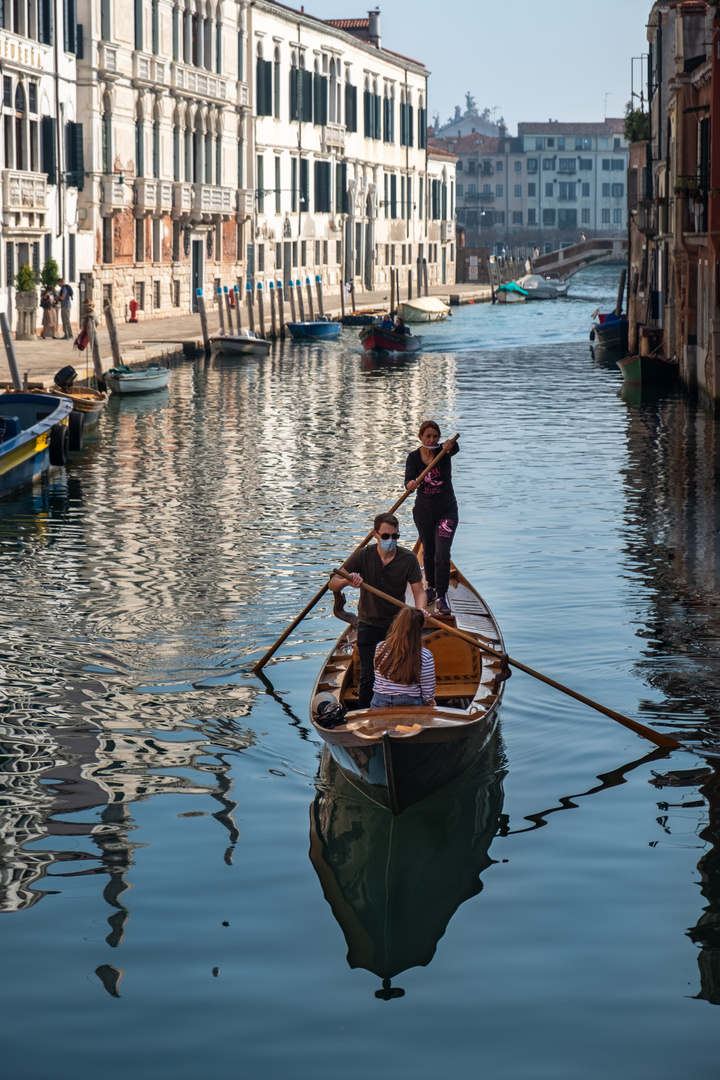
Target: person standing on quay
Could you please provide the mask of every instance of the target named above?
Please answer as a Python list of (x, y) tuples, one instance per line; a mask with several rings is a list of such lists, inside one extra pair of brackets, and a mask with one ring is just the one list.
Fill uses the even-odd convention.
[(63, 332), (63, 339), (72, 339), (73, 335), (70, 313), (73, 296), (73, 292), (72, 287), (61, 278), (58, 280), (59, 290), (59, 298)]
[(407, 456), (405, 474), (405, 486), (408, 491), (417, 491), (413, 515), (423, 547), (424, 570), (427, 583), (427, 604), (436, 601), (436, 612), (442, 615), (451, 615), (447, 599), (450, 571), (450, 550), (458, 522), (458, 508), (452, 482), (452, 467), (450, 458), (458, 452), (459, 446), (448, 441), (441, 445), (448, 452), (419, 485), (415, 479), (430, 465), (440, 449), (440, 428), (434, 421), (426, 421), (421, 424), (418, 434), (422, 446)]

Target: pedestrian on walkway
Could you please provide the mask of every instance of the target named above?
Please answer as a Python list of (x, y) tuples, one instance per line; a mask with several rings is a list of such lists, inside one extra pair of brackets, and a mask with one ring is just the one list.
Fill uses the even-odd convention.
[(61, 278), (58, 283), (59, 287), (59, 298), (63, 332), (63, 339), (72, 339), (73, 335), (70, 313), (73, 296), (73, 292), (72, 287)]
[(55, 338), (57, 327), (57, 308), (59, 303), (57, 294), (55, 290), (52, 286), (48, 286), (43, 292), (41, 296), (40, 305), (43, 313), (41, 335), (42, 338)]

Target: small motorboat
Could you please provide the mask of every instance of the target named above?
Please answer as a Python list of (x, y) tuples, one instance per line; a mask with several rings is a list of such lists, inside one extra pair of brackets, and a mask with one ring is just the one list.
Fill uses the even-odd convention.
[(522, 288), (514, 282), (499, 285), (495, 293), (495, 302), (507, 304), (525, 302), (528, 298), (528, 291)]
[(66, 464), (69, 448), (69, 419), (73, 406), (67, 397), (42, 393), (16, 391), (0, 394), (0, 497), (7, 495), (32, 482), (52, 467), (60, 467)]
[(256, 355), (266, 356), (270, 349), (270, 341), (260, 337), (256, 332), (246, 328), (241, 328), (237, 334), (218, 334), (209, 338), (213, 352), (229, 356)]
[(70, 435), (70, 451), (82, 450), (84, 432), (96, 424), (108, 400), (107, 394), (87, 386), (74, 384), (77, 374), (74, 368), (68, 365), (55, 374), (53, 392), (69, 398), (74, 403), (69, 423)]
[(615, 310), (603, 313), (596, 309), (592, 316), (594, 320), (590, 333), (590, 341), (599, 348), (608, 349), (627, 350), (628, 344), (628, 320), (626, 314), (618, 315)]
[(401, 352), (405, 353), (416, 352), (421, 348), (422, 338), (406, 333), (382, 329), (377, 323), (362, 330), (359, 336), (365, 350), (371, 352)]
[[(484, 600), (452, 562), (448, 601), (453, 615), (444, 621), (474, 638), (484, 650), (442, 628), (426, 627), (422, 645), (433, 653), (436, 668), (437, 690), (435, 706), (357, 709), (359, 662), (357, 655), (357, 629), (352, 625), (344, 631), (322, 667), (312, 695), (310, 713), (315, 731), (322, 737), (340, 770), (354, 786), (396, 814), (434, 793), (464, 772), (489, 742), (495, 730), (506, 674), (503, 664), (504, 648), (499, 628)], [(320, 705), (332, 698), (340, 706), (341, 720), (331, 727), (323, 726)], [(422, 565), (422, 550), (417, 551)]]
[(438, 297), (427, 296), (400, 302), (397, 307), (398, 314), (408, 323), (424, 323), (444, 321), (452, 311), (448, 305)]
[(290, 322), (286, 324), (294, 340), (337, 339), (340, 335), (342, 325), (338, 322), (333, 322), (323, 317), (312, 321)]
[(132, 369), (124, 365), (117, 366), (108, 370), (105, 376), (106, 384), (113, 394), (136, 394), (164, 389), (169, 385), (171, 370), (160, 365), (151, 363), (144, 368)]
[(545, 278), (536, 274), (529, 274), (520, 278), (514, 283), (527, 292), (527, 300), (555, 299), (566, 296), (569, 287), (567, 283), (558, 280)]

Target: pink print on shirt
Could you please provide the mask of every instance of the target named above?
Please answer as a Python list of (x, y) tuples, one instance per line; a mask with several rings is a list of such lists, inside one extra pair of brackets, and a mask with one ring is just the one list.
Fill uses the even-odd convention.
[(447, 518), (440, 521), (437, 527), (438, 535), (442, 537), (447, 537), (453, 535), (456, 523), (452, 518)]
[(440, 475), (440, 469), (436, 467), (428, 473), (422, 483), (422, 494), (431, 496), (439, 493), (443, 485), (443, 482)]

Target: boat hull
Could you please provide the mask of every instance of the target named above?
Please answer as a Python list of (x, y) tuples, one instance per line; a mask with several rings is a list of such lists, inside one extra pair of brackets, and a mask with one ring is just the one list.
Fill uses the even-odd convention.
[(210, 338), (211, 347), (215, 352), (230, 356), (259, 355), (266, 356), (269, 352), (271, 343), (267, 339), (247, 337), (240, 335), (228, 335), (222, 336), (218, 335)]
[(497, 290), (495, 296), (496, 302), (503, 304), (514, 304), (526, 302), (527, 296), (513, 290)]
[(112, 393), (124, 395), (151, 392), (166, 388), (169, 384), (171, 373), (170, 369), (159, 368), (155, 370), (150, 369), (121, 373), (114, 369), (110, 369), (105, 376), (106, 384)]
[(67, 391), (56, 390), (58, 396), (69, 398), (72, 402), (74, 413), (82, 414), (84, 418), (84, 428), (87, 429), (96, 424), (108, 400), (107, 395), (99, 391), (95, 391), (88, 387), (77, 387)]
[(315, 321), (311, 322), (298, 322), (286, 324), (294, 340), (300, 340), (335, 339), (340, 336), (341, 328), (341, 323), (325, 321)]
[(628, 346), (628, 323), (626, 318), (608, 323), (595, 323), (590, 333), (590, 337), (595, 346), (604, 349), (611, 349), (626, 350)]
[(372, 352), (389, 352), (410, 353), (419, 351), (421, 344), (421, 339), (411, 335), (400, 335), (393, 332), (383, 332), (376, 327), (372, 327), (362, 338), (362, 344), (365, 351)]
[(418, 299), (405, 301), (398, 304), (398, 314), (408, 323), (419, 324), (437, 322), (446, 320), (450, 312), (450, 307), (435, 297), (419, 297)]
[(57, 426), (67, 426), (72, 404), (68, 400), (55, 395), (24, 393), (0, 394), (0, 418), (19, 417), (23, 425), (17, 434), (0, 442), (0, 497), (7, 496), (38, 479), (50, 468), (50, 446), (52, 429)]
[(617, 361), (624, 380), (629, 383), (645, 386), (655, 386), (670, 385), (676, 382), (679, 376), (679, 368), (678, 364), (663, 357), (635, 355)]

